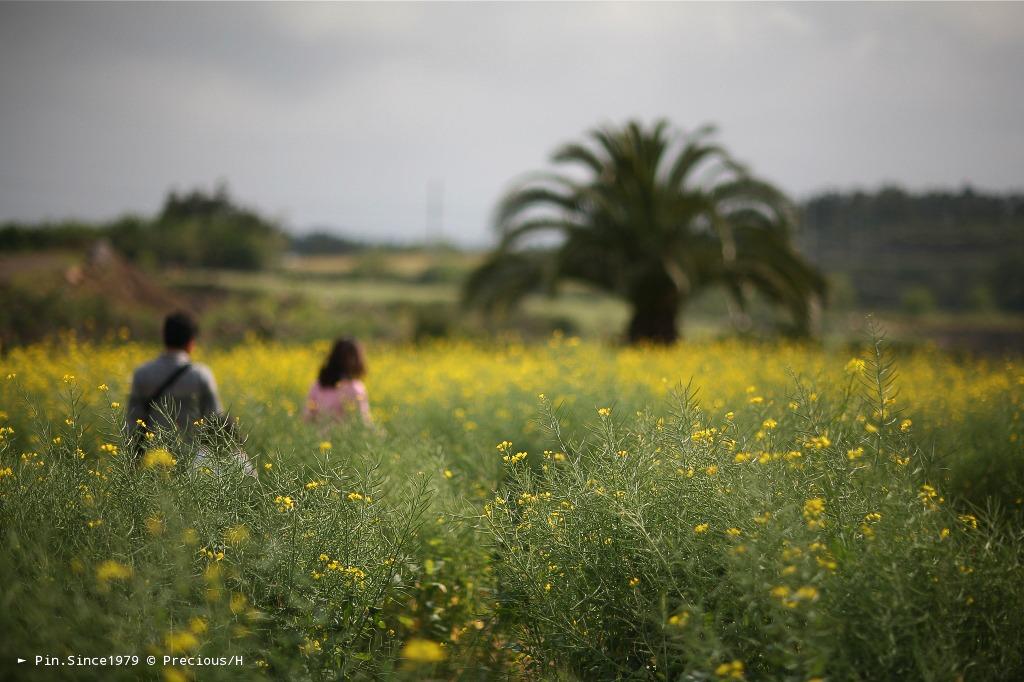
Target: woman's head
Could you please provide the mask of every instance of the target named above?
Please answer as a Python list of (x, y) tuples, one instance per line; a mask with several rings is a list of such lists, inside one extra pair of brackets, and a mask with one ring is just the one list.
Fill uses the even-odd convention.
[(318, 380), (319, 385), (326, 388), (334, 387), (340, 381), (358, 379), (364, 376), (366, 371), (362, 348), (354, 339), (344, 338), (335, 342), (325, 363), (320, 370)]

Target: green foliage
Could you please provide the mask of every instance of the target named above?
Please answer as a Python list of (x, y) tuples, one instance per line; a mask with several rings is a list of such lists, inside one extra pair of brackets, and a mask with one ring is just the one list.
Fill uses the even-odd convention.
[(230, 199), (225, 188), (221, 187), (210, 196), (198, 190), (182, 196), (170, 193), (162, 211), (150, 229), (150, 247), (162, 264), (256, 270), (276, 262), (287, 241), (276, 225), (266, 220), (253, 211), (236, 206)]
[(297, 254), (310, 255), (339, 254), (357, 253), (367, 249), (368, 245), (360, 241), (347, 238), (323, 231), (315, 231), (308, 234), (293, 236), (290, 241), (290, 250)]
[(936, 309), (936, 304), (935, 299), (931, 291), (926, 287), (922, 285), (916, 285), (908, 288), (904, 293), (901, 302), (902, 311), (908, 315), (913, 316), (918, 316), (932, 312)]
[(92, 336), (97, 332), (96, 337), (100, 338), (111, 330), (128, 322), (123, 315), (116, 315), (107, 301), (101, 298), (91, 298), (84, 301), (70, 302), (58, 291), (0, 284), (0, 347), (9, 348), (14, 345), (31, 343), (52, 334), (55, 330), (80, 329), (84, 338)]
[[(910, 679), (1013, 679), (1024, 672), (1023, 534), (1005, 527), (1000, 513), (957, 513), (936, 493), (928, 466), (907, 466), (903, 458), (925, 461), (889, 408), (895, 393), (893, 363), (881, 352), (868, 357), (866, 374), (845, 393), (824, 396), (802, 380), (794, 389), (795, 413), (783, 424), (751, 424), (705, 412), (690, 391), (680, 392), (668, 419), (638, 412), (635, 418), (604, 411), (584, 441), (563, 436), (559, 412), (546, 403), (542, 419), (553, 441), (540, 467), (511, 457), (505, 489), (486, 507), (480, 525), (490, 538), (499, 586), (499, 614), (520, 643), (527, 669), (540, 678), (557, 668), (579, 679)], [(873, 433), (835, 418), (849, 410), (875, 415)]]
[(38, 226), (7, 225), (0, 229), (0, 248), (7, 250), (62, 248), (80, 249), (106, 237), (121, 252), (136, 261), (149, 266), (189, 266), (252, 270), (264, 268), (277, 263), (287, 244), (287, 238), (276, 223), (261, 216), (257, 212), (237, 205), (228, 194), (226, 187), (220, 186), (212, 194), (199, 189), (182, 195), (170, 192), (160, 213), (152, 219), (128, 215), (106, 224), (90, 224), (75, 222)]
[[(673, 134), (664, 120), (646, 130), (637, 122), (590, 132), (594, 145), (568, 144), (556, 151), (553, 161), (582, 168), (589, 177), (584, 182), (567, 175), (542, 174), (526, 182), (503, 198), (495, 219), (502, 239), (496, 251), (466, 282), (466, 301), (488, 309), (509, 307), (531, 292), (552, 291), (560, 280), (576, 280), (627, 300), (633, 311), (627, 334), (630, 341), (673, 342), (677, 337), (677, 316), (691, 298), (707, 287), (723, 285), (742, 309), (755, 291), (790, 312), (794, 332), (810, 333), (825, 286), (824, 278), (790, 246), (794, 207), (778, 189), (752, 176), (719, 145), (707, 140), (713, 129), (706, 127), (687, 137)], [(537, 237), (555, 236), (558, 246), (546, 249)]]
[[(20, 485), (0, 496), (2, 557), (4, 656), (40, 651), (58, 657), (101, 651), (162, 657), (196, 655), (243, 656), (247, 676), (263, 674), (284, 678), (334, 676), (366, 679), (394, 667), (402, 629), (393, 612), (414, 589), (420, 569), (414, 556), (430, 495), (426, 476), (388, 484), (378, 461), (369, 458), (345, 463), (333, 462), (321, 452), (298, 467), (267, 467), (259, 478), (245, 474), (237, 457), (239, 446), (227, 432), (207, 427), (196, 442), (183, 442), (175, 433), (158, 432), (141, 459), (135, 460), (115, 414), (106, 424), (85, 421), (77, 406), (81, 396), (74, 387), (65, 396), (69, 425), (55, 441), (48, 423), (38, 425), (54, 444), (42, 453), (14, 457), (8, 440), (0, 440), (0, 462), (13, 462)], [(138, 668), (88, 667), (76, 679), (136, 679)], [(111, 457), (100, 462), (82, 451), (99, 435)], [(204, 671), (204, 679), (237, 679), (241, 668), (229, 666)], [(157, 670), (190, 667), (164, 663)]]
[(86, 247), (96, 240), (96, 229), (94, 225), (73, 221), (55, 223), (45, 223), (29, 227), (14, 223), (8, 223), (0, 227), (0, 251), (15, 251), (57, 249), (78, 249)]
[[(201, 424), (197, 443), (159, 431), (138, 464), (127, 453), (117, 376), (147, 350), (135, 346), (79, 349), (73, 356), (37, 346), (0, 378), (0, 486), (0, 654), (7, 660), (25, 653), (244, 656), (244, 667), (158, 666), (212, 679), (748, 679), (1019, 679), (1024, 671), (1024, 548), (1018, 499), (1024, 489), (1019, 456), (1020, 366), (956, 365), (946, 356), (916, 361), (916, 373), (946, 390), (949, 379), (984, 367), (986, 387), (968, 382), (958, 389), (975, 395), (945, 424), (948, 403), (929, 395), (905, 402), (898, 365), (876, 338), (841, 373), (836, 357), (816, 357), (786, 384), (778, 365), (796, 363), (796, 346), (764, 348), (755, 356), (733, 341), (717, 356), (705, 348), (616, 350), (554, 336), (546, 346), (451, 346), (443, 353), (398, 347), (384, 370), (380, 348), (369, 383), (379, 426), (307, 425), (298, 420), (298, 371), (314, 372), (322, 351), (253, 344), (216, 367), (239, 426), (231, 431)], [(698, 364), (712, 389), (736, 385), (705, 400), (687, 386), (665, 399), (636, 375), (653, 364), (667, 373), (685, 353), (704, 355)], [(81, 668), (80, 679), (137, 679), (143, 668)], [(258, 476), (246, 476), (236, 453), (242, 446), (255, 461)], [(536, 399), (539, 373), (550, 398)]]
[(1024, 195), (1017, 193), (982, 193), (967, 187), (960, 191), (935, 191), (912, 194), (898, 187), (887, 186), (873, 192), (832, 192), (814, 196), (803, 205), (799, 243), (812, 262), (830, 273), (846, 275), (852, 283), (861, 303), (873, 309), (899, 308), (903, 291), (915, 284), (929, 289), (941, 309), (962, 310), (974, 308), (973, 291), (977, 286), (989, 286), (1000, 309), (1021, 311), (1024, 253)]
[(990, 283), (996, 300), (1002, 309), (1013, 311), (1024, 311), (1024, 254), (1019, 254), (1015, 256), (1004, 257), (996, 266), (991, 274)]

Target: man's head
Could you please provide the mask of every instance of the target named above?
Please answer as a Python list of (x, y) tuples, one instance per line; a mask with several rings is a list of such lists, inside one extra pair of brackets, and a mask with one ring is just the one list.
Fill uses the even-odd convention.
[(198, 325), (194, 318), (186, 312), (179, 311), (168, 315), (165, 319), (163, 329), (163, 338), (165, 346), (170, 350), (183, 350), (191, 353), (198, 330)]

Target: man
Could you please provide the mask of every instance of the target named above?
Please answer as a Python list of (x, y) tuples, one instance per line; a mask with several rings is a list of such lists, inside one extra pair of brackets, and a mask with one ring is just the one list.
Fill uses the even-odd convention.
[[(198, 327), (193, 317), (183, 312), (175, 312), (166, 317), (163, 328), (164, 354), (138, 367), (134, 372), (126, 416), (129, 432), (141, 448), (141, 440), (146, 430), (175, 427), (190, 438), (194, 437), (195, 423), (201, 419), (222, 419), (223, 411), (214, 377), (210, 369), (204, 365), (191, 362), (190, 355), (194, 348)], [(173, 421), (164, 418), (163, 411), (173, 417)]]

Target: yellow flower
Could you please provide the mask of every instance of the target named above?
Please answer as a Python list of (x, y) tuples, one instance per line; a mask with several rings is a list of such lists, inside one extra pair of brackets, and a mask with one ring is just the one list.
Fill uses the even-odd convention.
[(637, 577), (633, 577), (628, 580), (630, 588), (634, 588), (638, 586), (641, 580)]
[(319, 449), (322, 453), (332, 449), (332, 444), (328, 441), (324, 441), (319, 444)]
[(918, 495), (918, 497), (926, 507), (933, 511), (938, 510), (938, 505), (944, 502), (944, 497), (938, 495), (937, 490), (932, 486), (928, 484), (923, 484), (920, 488)]
[(912, 420), (908, 418), (901, 421), (900, 426), (900, 430), (903, 432), (907, 432), (911, 429), (912, 425)]
[(133, 575), (133, 569), (129, 566), (113, 560), (106, 560), (99, 565), (96, 570), (97, 581), (104, 584), (109, 581), (114, 580), (125, 580), (129, 578)]
[(738, 660), (732, 660), (734, 661), (720, 664), (715, 670), (716, 675), (723, 678), (740, 679), (744, 679), (744, 664)]
[(146, 530), (151, 535), (155, 536), (162, 533), (164, 525), (162, 519), (157, 516), (150, 516), (144, 521)]
[(708, 531), (709, 527), (709, 523), (702, 523), (694, 526), (694, 534), (702, 534)]
[(229, 528), (225, 532), (225, 542), (228, 544), (237, 545), (246, 542), (250, 537), (250, 533), (247, 527), (243, 523)]
[(710, 465), (704, 470), (708, 476), (713, 476), (717, 474), (718, 470), (717, 465)]
[(958, 516), (958, 519), (967, 527), (973, 530), (976, 530), (978, 526), (978, 522), (976, 517), (971, 514), (963, 514)]
[(726, 530), (727, 535), (731, 537), (737, 537), (741, 535), (741, 530), (735, 527), (731, 527)]
[(829, 438), (827, 432), (810, 438), (807, 442), (807, 446), (816, 449), (825, 449), (831, 445), (831, 441)]
[(863, 359), (853, 358), (848, 361), (845, 367), (845, 371), (849, 374), (853, 375), (865, 373), (864, 372), (866, 368), (866, 363)]
[(429, 640), (417, 638), (413, 638), (406, 642), (401, 651), (401, 657), (407, 660), (418, 663), (432, 663), (446, 660), (446, 653), (443, 647), (436, 642)]
[(237, 614), (242, 612), (246, 607), (247, 603), (247, 599), (244, 594), (236, 592), (231, 594), (229, 602), (229, 607), (232, 613)]
[(819, 594), (817, 589), (812, 586), (803, 586), (796, 590), (794, 596), (798, 599), (808, 601), (812, 601), (817, 599)]
[(320, 641), (316, 639), (311, 639), (307, 637), (302, 645), (299, 646), (300, 652), (304, 655), (308, 656), (322, 651), (322, 647)]
[(605, 417), (610, 416), (611, 412), (611, 409), (607, 407), (602, 407), (597, 410), (598, 414), (603, 417)]
[(821, 498), (813, 498), (805, 501), (803, 509), (803, 515), (809, 528), (813, 529), (825, 526), (825, 521), (821, 518), (825, 510), (825, 501)]
[(503, 461), (510, 464), (514, 464), (520, 462), (528, 457), (528, 452), (519, 452), (513, 455), (505, 454), (503, 457)]
[(293, 499), (289, 496), (279, 496), (281, 495), (275, 497), (274, 501), (278, 511), (283, 513), (291, 510), (295, 507)]
[(154, 468), (159, 467), (170, 468), (176, 465), (176, 461), (168, 450), (161, 448), (146, 451), (143, 460), (143, 465), (147, 468)]
[(690, 614), (688, 611), (684, 611), (670, 617), (668, 620), (669, 625), (677, 627), (684, 627), (689, 623)]
[(762, 428), (766, 430), (774, 430), (777, 426), (777, 421), (774, 419), (769, 418), (769, 419), (764, 420), (762, 424)]
[(864, 447), (856, 447), (858, 448), (848, 450), (847, 455), (848, 459), (852, 461), (858, 459), (863, 456), (864, 452)]

